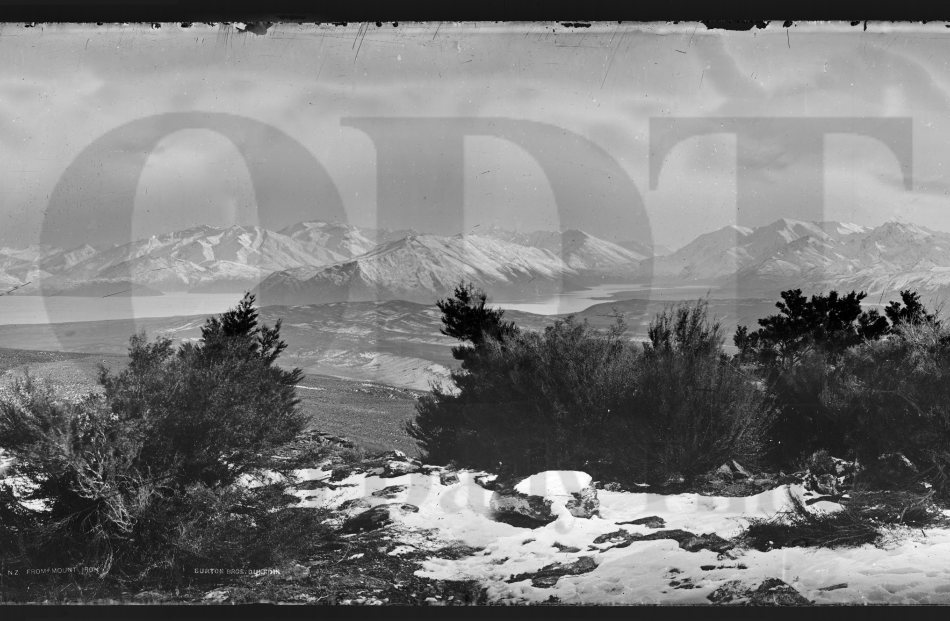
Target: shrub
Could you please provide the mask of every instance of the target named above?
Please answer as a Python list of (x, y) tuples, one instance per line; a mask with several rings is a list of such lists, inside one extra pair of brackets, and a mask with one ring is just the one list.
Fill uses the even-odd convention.
[(903, 290), (899, 292), (903, 302), (892, 301), (885, 309), (885, 313), (893, 327), (900, 323), (911, 324), (938, 324), (939, 322), (935, 313), (928, 313), (925, 307), (920, 301), (919, 294), (910, 290)]
[(571, 316), (539, 332), (516, 332), (504, 339), (488, 338), (471, 350), (462, 367), (451, 375), (459, 391), (450, 394), (437, 388), (419, 400), (416, 419), (407, 423), (407, 432), (421, 443), (426, 461), (443, 464), (453, 460), (461, 466), (497, 470), (510, 474), (526, 474), (553, 469), (583, 469), (598, 478), (659, 480), (676, 472), (694, 476), (733, 457), (750, 464), (757, 456), (765, 423), (763, 395), (722, 353), (722, 332), (718, 323), (708, 321), (706, 302), (667, 309), (650, 327), (652, 342), (644, 350), (629, 342), (622, 319), (607, 331), (597, 330)]
[(752, 333), (744, 326), (738, 328), (733, 341), (739, 350), (737, 359), (751, 366), (764, 382), (774, 407), (773, 425), (768, 434), (768, 455), (771, 462), (781, 468), (822, 447), (839, 456), (850, 450), (851, 444), (840, 417), (832, 414), (822, 396), (829, 388), (833, 371), (840, 360), (851, 349), (896, 333), (900, 326), (914, 324), (933, 318), (920, 304), (918, 295), (910, 291), (901, 291), (902, 302), (893, 302), (885, 309), (886, 319), (875, 310), (862, 311), (860, 304), (867, 294), (853, 292), (843, 296), (834, 291), (808, 299), (798, 289), (781, 292), (782, 301), (776, 304), (781, 313), (758, 320), (760, 328)]
[[(279, 471), (287, 467), (272, 463), (269, 457), (277, 446), (293, 438), (305, 426), (294, 391), (302, 372), (282, 370), (273, 364), (286, 345), (279, 338), (280, 321), (272, 328), (258, 325), (253, 296), (247, 295), (236, 308), (205, 322), (200, 343), (182, 345), (176, 351), (165, 337), (148, 343), (143, 333), (130, 338), (129, 367), (115, 376), (100, 368), (101, 394), (90, 394), (78, 403), (60, 401), (52, 391), (27, 378), (15, 384), (13, 399), (0, 403), (0, 448), (15, 459), (9, 474), (19, 481), (18, 500), (9, 488), (0, 493), (0, 512), (14, 517), (4, 537), (18, 540), (18, 553), (6, 555), (19, 562), (40, 559), (65, 566), (79, 562), (98, 567), (102, 575), (139, 579), (153, 570), (165, 578), (180, 574), (185, 563), (214, 559), (245, 564), (284, 553), (270, 537), (280, 537), (282, 526), (307, 517), (283, 513), (286, 499), (265, 490), (247, 490), (236, 485), (240, 477), (269, 467)], [(234, 515), (241, 506), (253, 517), (253, 528)], [(43, 510), (32, 510), (23, 503), (32, 501), (43, 505)]]
[(769, 423), (766, 399), (751, 378), (729, 360), (722, 348), (724, 337), (720, 322), (708, 318), (708, 301), (700, 300), (669, 307), (655, 318), (648, 330), (650, 340), (639, 359), (636, 395), (629, 414), (632, 433), (627, 438), (631, 451), (642, 461), (640, 469), (649, 479), (658, 480), (676, 474), (691, 478), (732, 459), (751, 465), (758, 465), (765, 433)]
[(416, 419), (407, 424), (407, 432), (418, 440), (425, 453), (424, 459), (433, 463), (447, 463), (452, 460), (463, 466), (494, 469), (501, 462), (517, 473), (578, 465), (578, 454), (590, 457), (590, 450), (582, 448), (591, 441), (590, 436), (618, 407), (629, 392), (629, 374), (623, 371), (631, 362), (632, 350), (618, 329), (601, 333), (571, 316), (547, 328), (543, 333), (521, 332), (506, 340), (488, 339), (472, 351), (461, 370), (453, 371), (452, 378), (459, 392), (450, 394), (438, 389), (420, 399)]
[(488, 297), (486, 293), (469, 282), (462, 281), (455, 289), (453, 297), (437, 301), (437, 306), (442, 313), (442, 327), (439, 331), (445, 335), (456, 338), (464, 343), (469, 342), (471, 346), (461, 345), (453, 348), (453, 357), (464, 362), (472, 348), (480, 346), (488, 339), (504, 340), (514, 335), (518, 331), (513, 322), (503, 322), (504, 309), (486, 307)]
[(792, 508), (767, 519), (752, 518), (746, 532), (739, 537), (749, 546), (760, 551), (790, 547), (825, 547), (829, 548), (854, 547), (876, 542), (881, 537), (880, 526), (858, 512), (847, 508), (831, 513), (813, 513), (807, 509), (801, 499), (789, 491), (788, 496)]
[[(935, 321), (923, 323), (901, 323), (887, 341), (867, 343), (848, 352), (842, 359), (821, 401), (837, 420), (867, 477), (883, 474), (877, 466), (885, 464), (879, 459), (883, 454), (901, 453), (919, 468), (921, 480), (929, 481), (942, 494), (950, 493), (950, 332)], [(887, 480), (880, 480), (878, 484), (887, 485)]]
[(851, 498), (842, 504), (841, 510), (832, 512), (810, 511), (801, 498), (789, 491), (790, 508), (766, 519), (752, 518), (748, 528), (740, 537), (746, 545), (761, 551), (790, 547), (823, 547), (827, 548), (854, 547), (878, 542), (886, 528), (903, 525), (918, 528), (942, 522), (941, 512), (933, 506), (932, 493), (915, 493), (906, 491), (897, 493), (885, 493), (861, 490), (850, 493)]
[(888, 322), (876, 310), (862, 311), (860, 304), (867, 294), (853, 292), (841, 297), (836, 290), (806, 298), (799, 289), (781, 292), (782, 301), (775, 304), (781, 313), (758, 320), (760, 329), (750, 333), (745, 326), (738, 327), (733, 343), (740, 351), (740, 358), (769, 366), (790, 367), (807, 352), (818, 351), (832, 357), (839, 355), (848, 348), (868, 339), (878, 339), (888, 331)]
[(786, 368), (756, 369), (759, 374), (765, 375), (765, 384), (773, 406), (772, 423), (767, 433), (766, 452), (768, 461), (779, 467), (787, 466), (804, 456), (823, 448), (838, 456), (845, 457), (851, 448), (838, 424), (839, 419), (831, 414), (821, 398), (830, 381), (833, 366), (822, 352), (812, 351), (804, 354), (795, 364)]

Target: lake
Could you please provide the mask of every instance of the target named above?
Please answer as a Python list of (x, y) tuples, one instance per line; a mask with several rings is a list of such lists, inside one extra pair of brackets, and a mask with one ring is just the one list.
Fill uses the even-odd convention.
[[(0, 296), (0, 325), (62, 323), (67, 322), (202, 315), (222, 313), (235, 305), (242, 297), (238, 293), (168, 293), (161, 296), (125, 297), (82, 297)], [(642, 298), (668, 301), (701, 297), (708, 287), (704, 286), (670, 287), (651, 289), (646, 285), (601, 285), (588, 289), (532, 298), (492, 300), (490, 305), (542, 315), (553, 315), (580, 312), (594, 305), (615, 300)]]
[(491, 300), (490, 305), (512, 310), (544, 315), (555, 315), (581, 312), (594, 305), (614, 301), (634, 299), (647, 299), (660, 302), (668, 302), (701, 298), (710, 287), (708, 285), (668, 287), (654, 288), (648, 285), (627, 284), (597, 285), (588, 289), (521, 300)]
[(19, 324), (38, 324), (139, 318), (184, 316), (221, 313), (236, 305), (242, 294), (229, 293), (218, 294), (169, 293), (161, 296), (126, 297), (122, 298), (82, 297), (0, 296), (0, 325)]

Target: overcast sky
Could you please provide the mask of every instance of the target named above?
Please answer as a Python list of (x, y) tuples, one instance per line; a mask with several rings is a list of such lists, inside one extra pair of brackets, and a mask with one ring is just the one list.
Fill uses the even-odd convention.
[[(498, 137), (468, 137), (463, 142), (463, 226), (468, 230), (494, 225), (526, 231), (576, 226), (614, 241), (649, 238), (676, 247), (703, 233), (736, 222), (736, 138), (721, 133), (689, 139), (672, 148), (653, 191), (649, 185), (649, 124), (652, 117), (908, 117), (912, 119), (914, 189), (904, 189), (898, 160), (886, 146), (870, 138), (834, 134), (825, 138), (824, 218), (875, 226), (895, 217), (940, 230), (950, 230), (950, 184), (944, 175), (950, 156), (950, 32), (942, 24), (862, 27), (799, 25), (786, 29), (774, 21), (765, 31), (737, 32), (708, 31), (701, 25), (602, 25), (576, 30), (553, 24), (493, 25), (274, 26), (263, 37), (227, 26), (42, 26), (2, 25), (0, 37), (0, 245), (24, 246), (39, 241), (45, 214), (53, 196), (69, 205), (71, 221), (53, 236), (64, 245), (126, 241), (195, 225), (286, 224), (305, 219), (344, 219), (359, 226), (377, 225), (377, 152), (367, 132), (341, 123), (344, 117), (493, 117), (534, 121), (584, 138), (614, 160), (643, 200), (647, 218), (637, 219), (638, 198), (618, 204), (616, 192), (627, 192), (606, 163), (568, 146), (548, 158), (559, 163), (558, 181), (571, 191), (558, 211), (552, 186), (537, 159), (522, 147)], [(812, 163), (805, 150), (763, 153), (752, 213), (743, 214), (743, 224), (766, 224), (780, 217), (813, 219), (815, 205), (801, 185)], [(289, 150), (251, 127), (240, 140), (254, 162), (263, 162), (256, 189), (275, 215), (259, 219), (251, 177), (236, 145), (208, 128), (173, 131), (155, 144), (154, 127), (132, 123), (167, 113), (226, 113), (253, 120), (287, 136), (304, 151)], [(448, 176), (456, 162), (450, 154), (406, 146), (390, 172), (411, 191), (423, 165), (444, 164), (430, 173)], [(448, 233), (459, 221), (436, 195), (406, 206), (407, 224)], [(108, 228), (117, 210), (132, 214), (131, 232)], [(128, 197), (116, 188), (116, 179), (131, 179), (135, 191)], [(91, 160), (79, 156), (94, 143), (100, 145)], [(136, 187), (137, 157), (145, 163)], [(261, 150), (254, 135), (273, 147)]]

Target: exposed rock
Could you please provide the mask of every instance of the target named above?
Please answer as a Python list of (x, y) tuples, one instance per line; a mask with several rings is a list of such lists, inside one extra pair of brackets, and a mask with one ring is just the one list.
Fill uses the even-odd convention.
[(723, 464), (707, 475), (708, 479), (724, 481), (743, 480), (752, 478), (752, 474), (733, 459), (728, 462)]
[(375, 455), (368, 459), (364, 460), (362, 464), (371, 475), (383, 478), (391, 478), (420, 472), (424, 470), (428, 472), (434, 470), (430, 467), (426, 467), (419, 461), (409, 457), (400, 450), (392, 450)]
[(482, 474), (474, 477), (476, 484), (485, 489), (491, 491), (495, 490), (499, 481), (497, 475)]
[(452, 560), (456, 560), (477, 554), (484, 551), (485, 547), (472, 547), (460, 542), (456, 542), (432, 552), (432, 556), (436, 558), (440, 558)]
[(690, 577), (687, 577), (682, 580), (672, 580), (669, 584), (669, 586), (675, 589), (690, 589), (697, 588), (697, 585), (695, 585)]
[(405, 461), (409, 459), (406, 453), (402, 451), (398, 450), (391, 450), (375, 455), (374, 459), (393, 460), (391, 459), (403, 460)]
[(735, 566), (718, 565), (701, 565), (700, 569), (704, 571), (711, 571), (717, 569), (738, 569), (743, 570), (749, 568), (745, 565), (741, 563)]
[(750, 604), (762, 606), (792, 606), (809, 605), (813, 603), (803, 596), (795, 589), (781, 580), (776, 578), (769, 578), (762, 583), (757, 589), (750, 594)]
[(355, 487), (357, 484), (333, 484), (321, 479), (314, 479), (312, 480), (302, 482), (295, 486), (297, 490), (329, 489), (333, 491), (343, 487)]
[(663, 528), (665, 525), (665, 521), (660, 516), (648, 516), (650, 517), (639, 518), (635, 520), (624, 522), (617, 522), (616, 525), (641, 525), (650, 528)]
[(322, 445), (331, 445), (351, 449), (355, 448), (355, 443), (348, 438), (338, 436), (328, 433), (315, 430), (306, 430), (300, 434), (295, 438), (295, 442), (299, 442), (318, 443)]
[(824, 591), (824, 592), (841, 589), (848, 587), (848, 583), (840, 583), (817, 589), (820, 591)]
[(392, 518), (390, 514), (389, 508), (384, 505), (379, 505), (358, 514), (346, 520), (341, 527), (341, 531), (345, 533), (354, 533), (378, 529), (384, 527), (392, 522)]
[(837, 482), (836, 477), (832, 474), (824, 474), (816, 476), (812, 482), (811, 480), (813, 491), (827, 495), (834, 495), (838, 493)]
[(416, 461), (389, 460), (382, 466), (383, 470), (378, 476), (382, 478), (391, 478), (419, 472), (422, 470), (422, 464)]
[(718, 478), (726, 480), (732, 480), (733, 476), (733, 472), (728, 464), (723, 464), (712, 473), (714, 478)]
[(736, 461), (732, 460), (730, 463), (731, 469), (732, 467), (734, 477), (737, 478), (747, 479), (752, 477), (752, 475)]
[(205, 594), (203, 598), (206, 601), (217, 603), (223, 602), (230, 598), (230, 593), (228, 590), (220, 589), (215, 589)]
[(596, 487), (589, 486), (576, 493), (572, 493), (572, 497), (565, 505), (568, 510), (574, 517), (583, 518), (590, 518), (597, 514), (600, 504), (597, 494)]
[(342, 511), (348, 511), (354, 509), (367, 509), (372, 507), (374, 505), (366, 498), (355, 498), (344, 502), (338, 507)]
[(493, 491), (489, 503), (490, 509), (497, 514), (516, 514), (540, 523), (550, 523), (558, 517), (552, 513), (552, 501), (543, 497), (524, 494), (511, 488)]
[[(808, 467), (801, 477), (801, 482), (806, 490), (825, 496), (838, 497), (852, 488), (854, 475), (859, 469), (856, 461), (849, 461), (830, 456), (824, 451), (818, 451), (805, 460)], [(813, 499), (815, 503), (819, 499)]]
[(561, 553), (575, 553), (580, 551), (580, 548), (575, 547), (571, 546), (567, 546), (559, 543), (560, 542), (556, 542), (552, 545)]
[[(681, 548), (689, 552), (697, 552), (704, 549), (712, 551), (721, 554), (733, 549), (736, 545), (713, 533), (704, 534), (697, 536), (686, 533), (691, 536), (681, 539), (677, 539)], [(665, 531), (668, 532), (676, 532), (674, 531)]]
[(390, 499), (396, 497), (407, 489), (407, 485), (394, 485), (375, 491), (370, 496)]
[(403, 503), (394, 503), (390, 504), (378, 505), (360, 513), (344, 521), (341, 527), (341, 531), (345, 533), (354, 533), (379, 529), (393, 522), (393, 514), (401, 512), (406, 513), (410, 512), (415, 513), (420, 509), (414, 505)]
[(444, 486), (448, 486), (456, 484), (460, 482), (458, 476), (455, 472), (441, 472), (439, 475), (441, 484)]
[(697, 552), (704, 549), (722, 554), (734, 548), (735, 544), (713, 533), (698, 535), (679, 529), (659, 531), (645, 535), (634, 534), (624, 530), (615, 531), (595, 538), (593, 544), (613, 543), (608, 549), (628, 547), (632, 542), (671, 539), (677, 541), (680, 548), (689, 552)]
[(512, 583), (519, 582), (530, 578), (534, 587), (539, 588), (549, 588), (554, 586), (560, 577), (571, 575), (579, 575), (591, 572), (598, 566), (594, 561), (593, 557), (587, 556), (579, 558), (572, 563), (565, 564), (559, 563), (548, 565), (533, 573), (525, 573), (516, 575), (509, 578), (507, 582)]
[(724, 604), (739, 603), (749, 598), (752, 591), (738, 580), (732, 580), (721, 585), (706, 597), (707, 599), (716, 604)]
[(593, 542), (595, 544), (602, 544), (606, 543), (615, 544), (611, 547), (625, 547), (634, 541), (640, 540), (640, 536), (635, 535), (625, 530), (622, 529), (601, 535), (595, 538)]
[(596, 490), (590, 483), (590, 476), (583, 473), (565, 472), (547, 472), (521, 479), (495, 480), (491, 486), (493, 493), (490, 499), (490, 507), (500, 521), (507, 521), (506, 517), (519, 516), (544, 525), (556, 520), (561, 510), (555, 504), (562, 506), (574, 517), (589, 518), (597, 514), (599, 503)]

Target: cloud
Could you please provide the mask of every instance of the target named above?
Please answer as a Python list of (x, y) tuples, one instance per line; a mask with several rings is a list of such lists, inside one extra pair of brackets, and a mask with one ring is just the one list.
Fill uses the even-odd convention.
[[(593, 140), (621, 164), (645, 198), (655, 231), (663, 231), (663, 242), (680, 244), (735, 215), (735, 150), (723, 136), (689, 140), (672, 150), (657, 192), (646, 189), (649, 118), (667, 116), (911, 116), (914, 120), (915, 173), (920, 180), (911, 194), (896, 183), (894, 157), (883, 147), (833, 147), (825, 161), (828, 190), (839, 204), (855, 204), (859, 187), (870, 194), (862, 210), (878, 219), (899, 202), (945, 194), (950, 76), (942, 61), (946, 38), (924, 38), (912, 31), (880, 34), (799, 29), (732, 33), (683, 27), (608, 25), (571, 33), (561, 29), (443, 25), (439, 30), (279, 25), (260, 36), (199, 25), (185, 31), (177, 28), (62, 26), (0, 38), (0, 56), (12, 60), (0, 68), (0, 187), (11, 200), (0, 208), (17, 214), (22, 226), (0, 231), (0, 244), (34, 242), (12, 238), (36, 229), (57, 179), (85, 146), (118, 125), (156, 114), (196, 111), (227, 112), (269, 124), (294, 137), (324, 165), (339, 188), (348, 216), (364, 223), (374, 219), (376, 172), (374, 144), (360, 131), (339, 125), (345, 116), (494, 116), (529, 119), (555, 125)], [(737, 163), (756, 176), (763, 218), (778, 209), (796, 210), (795, 194), (787, 191), (803, 178), (812, 156), (804, 137), (777, 137), (764, 130), (751, 137)], [(162, 162), (184, 158), (230, 171), (221, 178), (244, 173), (225, 142), (193, 140), (193, 147), (172, 140), (149, 159), (151, 182), (160, 182)], [(533, 192), (536, 170), (517, 158), (507, 158), (509, 186), (523, 178), (525, 186), (492, 188), (495, 214), (514, 210), (513, 199), (538, 218), (551, 211), (549, 190)], [(574, 207), (597, 228), (610, 224), (581, 205)], [(928, 209), (924, 225), (936, 226), (950, 217)], [(134, 152), (149, 146), (134, 137), (119, 147)], [(212, 184), (217, 202), (230, 200), (221, 183)], [(590, 173), (577, 165), (578, 180)], [(27, 179), (19, 170), (39, 170)]]

